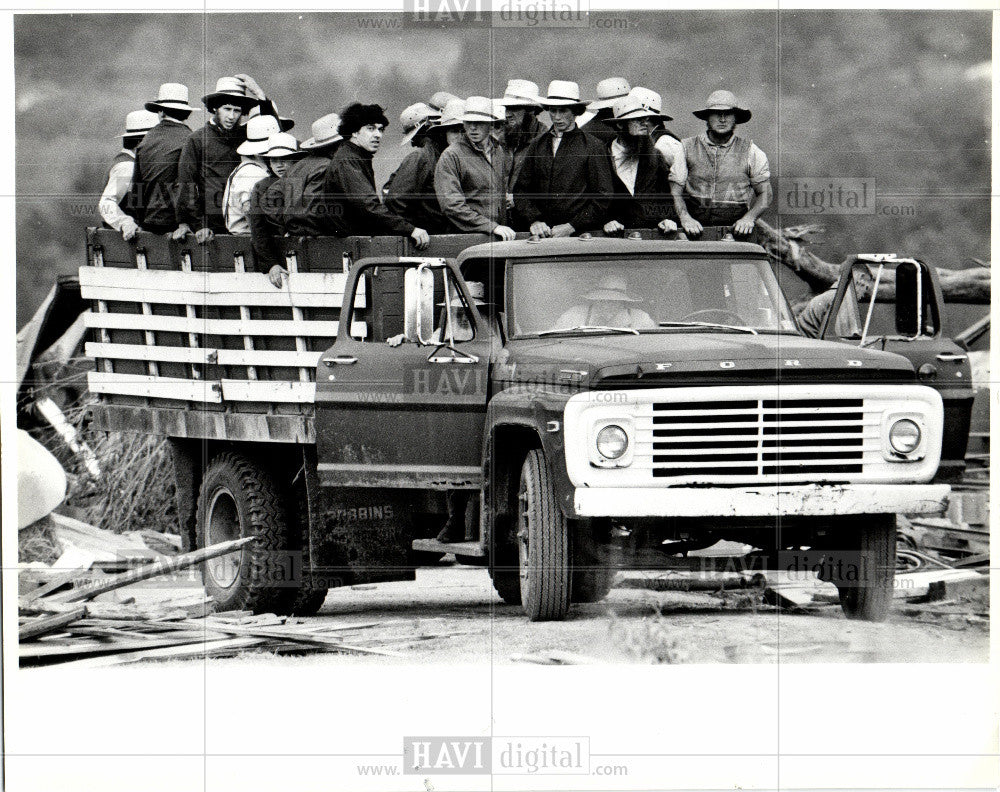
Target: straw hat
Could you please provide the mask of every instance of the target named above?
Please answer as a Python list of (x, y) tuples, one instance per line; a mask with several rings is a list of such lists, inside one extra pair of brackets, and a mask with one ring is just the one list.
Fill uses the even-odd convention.
[[(478, 306), (486, 304), (484, 298), (485, 294), (483, 282), (467, 281), (466, 284), (474, 304)], [(450, 303), (451, 307), (458, 307), (464, 305), (460, 296), (456, 294), (451, 299)], [(442, 307), (446, 304), (442, 301), (437, 304)]]
[[(296, 125), (293, 119), (279, 115), (278, 118), (281, 132), (288, 132)], [(261, 114), (261, 110), (259, 104), (250, 110), (247, 116), (248, 120)]]
[(586, 107), (590, 102), (580, 99), (579, 85), (574, 81), (553, 80), (548, 87), (547, 96), (539, 98), (540, 104), (545, 107), (560, 107), (575, 106)]
[(404, 109), (400, 115), (400, 121), (405, 134), (399, 145), (403, 146), (409, 144), (413, 138), (440, 117), (440, 112), (426, 102), (417, 102)]
[(663, 119), (662, 114), (655, 108), (646, 103), (637, 95), (631, 93), (615, 101), (614, 107), (614, 122), (624, 122), (646, 118)]
[(617, 100), (626, 96), (630, 92), (631, 87), (628, 81), (621, 77), (612, 77), (600, 81), (597, 85), (595, 91), (597, 98), (589, 103), (589, 110), (592, 111), (613, 107)]
[(438, 91), (432, 95), (428, 102), (429, 105), (436, 110), (443, 111), (444, 107), (450, 102), (460, 98), (455, 95), (446, 91)]
[(335, 113), (330, 113), (313, 122), (311, 129), (312, 136), (300, 145), (302, 150), (315, 150), (339, 141), (343, 139), (338, 130), (341, 120), (339, 115)]
[(492, 99), (480, 96), (471, 96), (465, 101), (464, 108), (460, 121), (465, 122), (481, 122), (494, 123), (504, 120), (504, 116), (498, 116), (494, 107), (494, 103)]
[(597, 288), (584, 296), (585, 300), (604, 301), (639, 302), (642, 300), (629, 297), (627, 293), (627, 282), (624, 276), (618, 275), (610, 275), (601, 279)]
[(283, 132), (278, 132), (270, 137), (267, 142), (268, 148), (263, 153), (264, 157), (273, 159), (278, 158), (286, 158), (294, 156), (300, 153), (299, 145), (297, 140), (293, 135)]
[(125, 132), (120, 136), (123, 138), (132, 138), (144, 136), (148, 130), (157, 125), (159, 121), (157, 114), (146, 110), (131, 111), (126, 115)]
[(674, 120), (670, 116), (662, 113), (662, 99), (660, 94), (650, 89), (638, 86), (632, 88), (629, 95), (636, 96), (647, 106), (655, 110), (663, 121)]
[(752, 116), (751, 110), (740, 107), (734, 94), (727, 90), (717, 90), (710, 95), (704, 108), (700, 110), (693, 111), (693, 115), (703, 120), (707, 120), (709, 114), (721, 112), (734, 112), (736, 124), (746, 123)]
[(217, 79), (216, 90), (202, 97), (202, 102), (210, 109), (226, 104), (238, 105), (243, 112), (247, 112), (258, 103), (258, 99), (247, 95), (244, 84), (235, 77), (224, 77)]
[(271, 136), (281, 131), (278, 119), (270, 115), (259, 115), (250, 118), (246, 126), (247, 139), (237, 149), (237, 153), (246, 156), (252, 156), (261, 154), (268, 149), (268, 141)]
[(435, 128), (442, 128), (462, 125), (462, 118), (465, 112), (465, 102), (457, 98), (448, 102), (442, 111), (441, 117), (435, 125)]
[(538, 85), (534, 81), (519, 79), (510, 79), (507, 84), (501, 103), (508, 107), (519, 107), (540, 108)]
[(188, 90), (185, 85), (177, 83), (166, 83), (160, 85), (156, 100), (145, 103), (144, 107), (147, 111), (156, 112), (163, 110), (185, 111), (192, 112), (201, 109), (190, 106), (188, 102)]

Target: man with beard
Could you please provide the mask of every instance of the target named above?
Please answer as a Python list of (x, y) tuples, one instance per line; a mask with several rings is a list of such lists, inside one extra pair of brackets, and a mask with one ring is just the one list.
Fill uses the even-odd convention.
[(587, 103), (581, 99), (577, 82), (557, 80), (550, 83), (547, 96), (539, 100), (552, 119), (552, 128), (529, 145), (514, 190), (515, 207), (533, 235), (539, 237), (561, 237), (601, 228), (604, 224), (613, 188), (611, 168), (608, 152), (598, 139), (577, 128), (576, 118), (585, 111)]
[(445, 233), (450, 230), (450, 224), (441, 211), (434, 188), (434, 172), (439, 158), (445, 147), (444, 138), (433, 133), (436, 122), (441, 118), (440, 113), (428, 104), (419, 102), (408, 107), (401, 113), (400, 120), (406, 134), (400, 145), (411, 144), (414, 148), (406, 156), (383, 188), (385, 206), (392, 212), (427, 230), (429, 234)]
[(506, 223), (506, 201), (509, 155), (502, 146), (496, 143), (492, 135), (494, 128), (504, 123), (490, 98), (473, 96), (466, 100), (464, 113), (461, 117), (465, 134), (444, 151), (435, 169), (434, 184), (441, 210), (457, 232), (492, 234), (505, 241), (513, 240), (516, 234)]
[(176, 212), (177, 228), (171, 238), (180, 240), (193, 231), (197, 242), (203, 244), (211, 240), (215, 233), (226, 233), (223, 200), (228, 177), (241, 161), (237, 148), (246, 140), (246, 130), (239, 120), (259, 103), (268, 115), (278, 115), (254, 80), (246, 75), (219, 78), (215, 91), (203, 97), (203, 103), (212, 115), (204, 127), (192, 133), (182, 149), (178, 165), (178, 182), (181, 189)]
[(539, 99), (539, 89), (536, 83), (528, 80), (510, 79), (507, 84), (504, 95), (500, 101), (506, 109), (504, 144), (512, 159), (510, 185), (515, 184), (524, 161), (528, 145), (548, 129), (539, 121), (538, 116), (542, 109)]
[(326, 188), (331, 195), (335, 210), (333, 219), (339, 235), (363, 235), (396, 234), (410, 237), (418, 249), (425, 249), (429, 243), (428, 232), (387, 209), (382, 203), (376, 190), (372, 160), (379, 148), (388, 120), (381, 105), (354, 103), (345, 108), (341, 115), (339, 133), (344, 139), (332, 157), (327, 174)]
[(604, 231), (609, 234), (619, 233), (628, 228), (657, 227), (661, 232), (668, 233), (677, 230), (668, 166), (653, 144), (650, 133), (654, 122), (662, 118), (662, 114), (645, 103), (636, 94), (630, 94), (615, 103), (613, 124), (618, 130), (609, 148), (615, 174), (614, 183), (615, 190)]
[(734, 234), (745, 236), (753, 231), (757, 218), (768, 208), (772, 198), (769, 165), (766, 155), (749, 139), (735, 134), (736, 126), (750, 120), (752, 111), (740, 107), (734, 94), (725, 89), (711, 93), (704, 109), (693, 111), (694, 116), (706, 121), (707, 132), (683, 140), (688, 175), (683, 191), (680, 220), (685, 232), (691, 235), (700, 235), (704, 225), (731, 225)]

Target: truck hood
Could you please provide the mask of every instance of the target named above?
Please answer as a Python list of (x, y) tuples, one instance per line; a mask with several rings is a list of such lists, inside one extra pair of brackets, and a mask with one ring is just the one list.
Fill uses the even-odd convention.
[(658, 333), (639, 335), (611, 335), (512, 340), (498, 356), (493, 376), (496, 381), (510, 384), (531, 382), (596, 387), (617, 387), (626, 383), (633, 387), (656, 387), (738, 381), (760, 383), (801, 381), (847, 383), (858, 382), (907, 382), (916, 379), (912, 364), (903, 356), (793, 335), (710, 333)]

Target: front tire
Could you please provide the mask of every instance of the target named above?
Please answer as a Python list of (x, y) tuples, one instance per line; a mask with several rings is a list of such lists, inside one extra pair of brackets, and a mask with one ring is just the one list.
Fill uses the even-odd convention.
[(224, 453), (215, 457), (207, 468), (200, 489), (197, 507), (196, 539), (198, 548), (250, 536), (256, 536), (259, 541), (241, 549), (238, 555), (232, 554), (208, 561), (200, 565), (204, 586), (220, 610), (250, 610), (255, 613), (287, 611), (295, 591), (289, 579), (291, 560), (287, 550), (288, 528), (285, 510), (272, 477), (254, 461), (238, 454)]
[(885, 620), (890, 610), (893, 598), (896, 557), (896, 515), (866, 515), (858, 518), (867, 522), (851, 530), (843, 538), (848, 544), (848, 551), (839, 558), (845, 562), (843, 580), (834, 582), (838, 585), (842, 610), (848, 619), (878, 622)]
[(552, 480), (543, 452), (539, 449), (529, 451), (522, 466), (518, 500), (518, 550), (522, 607), (531, 621), (558, 620), (565, 618), (570, 607), (572, 573), (569, 535), (567, 521), (558, 506)]

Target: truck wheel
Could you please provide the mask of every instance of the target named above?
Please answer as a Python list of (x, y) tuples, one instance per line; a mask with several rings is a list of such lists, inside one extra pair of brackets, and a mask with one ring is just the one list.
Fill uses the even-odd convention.
[(571, 578), (570, 547), (567, 522), (557, 504), (553, 485), (543, 452), (537, 448), (529, 451), (522, 467), (518, 499), (518, 548), (522, 607), (531, 621), (560, 620), (566, 616), (570, 606)]
[(521, 605), (521, 591), (520, 576), (518, 570), (511, 566), (500, 567), (492, 566), (489, 571), (493, 587), (504, 602), (510, 605)]
[(290, 609), (291, 615), (302, 616), (308, 616), (315, 615), (321, 608), (326, 598), (328, 591), (327, 587), (316, 587), (310, 586), (307, 580), (303, 587), (299, 589), (291, 605)]
[(232, 554), (202, 563), (201, 570), (205, 589), (221, 610), (250, 610), (256, 613), (287, 610), (291, 592), (288, 586), (287, 525), (285, 511), (271, 476), (246, 457), (230, 453), (223, 453), (214, 458), (207, 469), (199, 492), (196, 527), (198, 548), (249, 536), (256, 536), (259, 541), (242, 549), (237, 557)]
[(887, 618), (893, 599), (896, 551), (896, 521), (894, 515), (867, 515), (862, 518), (869, 522), (852, 532), (851, 543), (858, 551), (848, 553), (845, 557), (857, 572), (857, 581), (849, 580), (838, 586), (843, 613), (848, 619), (878, 622)]
[(573, 569), (571, 601), (575, 603), (587, 604), (600, 602), (607, 596), (614, 584), (617, 570), (606, 568), (590, 568), (586, 569)]

